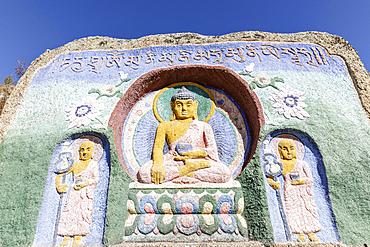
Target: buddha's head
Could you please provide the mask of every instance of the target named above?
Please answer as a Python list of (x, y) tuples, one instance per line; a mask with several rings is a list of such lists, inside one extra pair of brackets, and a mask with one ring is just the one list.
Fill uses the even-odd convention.
[(192, 93), (184, 86), (176, 93), (176, 94), (172, 96), (170, 104), (171, 106), (172, 112), (171, 121), (176, 120), (182, 120), (191, 118), (192, 119), (197, 119), (197, 111), (198, 101), (196, 100), (196, 96)]
[(297, 158), (296, 151), (295, 142), (289, 139), (283, 139), (279, 142), (278, 147), (281, 159), (286, 160), (292, 160)]
[(79, 159), (82, 161), (86, 161), (92, 159), (93, 154), (94, 150), (94, 148), (93, 143), (89, 141), (86, 141), (82, 143), (79, 149)]

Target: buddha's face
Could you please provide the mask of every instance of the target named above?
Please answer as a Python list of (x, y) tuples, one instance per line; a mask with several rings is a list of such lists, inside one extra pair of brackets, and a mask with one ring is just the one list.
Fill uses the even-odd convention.
[(173, 102), (170, 102), (171, 107), (173, 112), (175, 115), (176, 119), (181, 120), (192, 118), (194, 119), (195, 118), (198, 104), (198, 101), (193, 101), (192, 99), (188, 99), (182, 100), (177, 99)]
[(278, 147), (281, 159), (286, 160), (290, 160), (295, 159), (297, 158), (296, 153), (296, 149), (295, 145), (293, 141), (288, 139), (284, 139), (280, 141)]
[(94, 150), (93, 144), (89, 141), (87, 141), (81, 144), (79, 151), (79, 159), (82, 161), (86, 161), (92, 159), (92, 157)]

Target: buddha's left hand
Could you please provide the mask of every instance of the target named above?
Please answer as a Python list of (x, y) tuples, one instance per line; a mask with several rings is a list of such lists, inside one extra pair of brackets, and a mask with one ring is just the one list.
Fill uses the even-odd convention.
[(75, 190), (79, 190), (82, 189), (82, 188), (87, 186), (88, 185), (88, 181), (86, 181), (86, 182), (78, 184), (77, 183), (74, 187)]
[(301, 179), (296, 179), (292, 181), (291, 184), (294, 185), (300, 185), (305, 184), (305, 180)]
[(207, 156), (207, 154), (205, 150), (198, 150), (200, 151), (195, 151), (185, 152), (183, 153), (179, 156), (175, 156), (174, 160), (175, 159), (177, 161), (184, 161), (188, 159), (199, 158), (203, 158)]

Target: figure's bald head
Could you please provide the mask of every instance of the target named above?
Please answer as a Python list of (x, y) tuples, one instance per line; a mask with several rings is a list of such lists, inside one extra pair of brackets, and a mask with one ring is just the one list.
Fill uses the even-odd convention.
[(79, 149), (79, 159), (83, 161), (89, 160), (92, 159), (93, 154), (94, 150), (94, 146), (92, 142), (88, 141), (86, 141), (82, 143)]
[(279, 142), (278, 147), (281, 159), (286, 160), (290, 160), (295, 159), (297, 158), (296, 151), (296, 147), (294, 141), (289, 139), (283, 139)]

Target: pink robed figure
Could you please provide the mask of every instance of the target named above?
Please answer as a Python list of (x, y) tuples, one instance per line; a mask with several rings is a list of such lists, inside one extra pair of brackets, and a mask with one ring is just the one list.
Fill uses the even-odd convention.
[[(197, 112), (198, 102), (195, 95), (184, 86), (176, 94), (172, 96), (170, 104), (172, 112), (171, 120), (168, 122), (161, 122), (157, 128), (153, 149), (153, 158), (141, 167), (138, 172), (137, 177), (139, 182), (148, 184), (153, 183), (158, 184), (173, 181), (171, 182), (185, 184), (201, 182), (218, 183), (225, 183), (229, 181), (231, 177), (231, 173), (227, 166), (219, 160), (215, 138), (211, 126), (205, 122), (198, 121)], [(163, 156), (163, 148), (166, 140), (169, 147), (169, 152)]]

